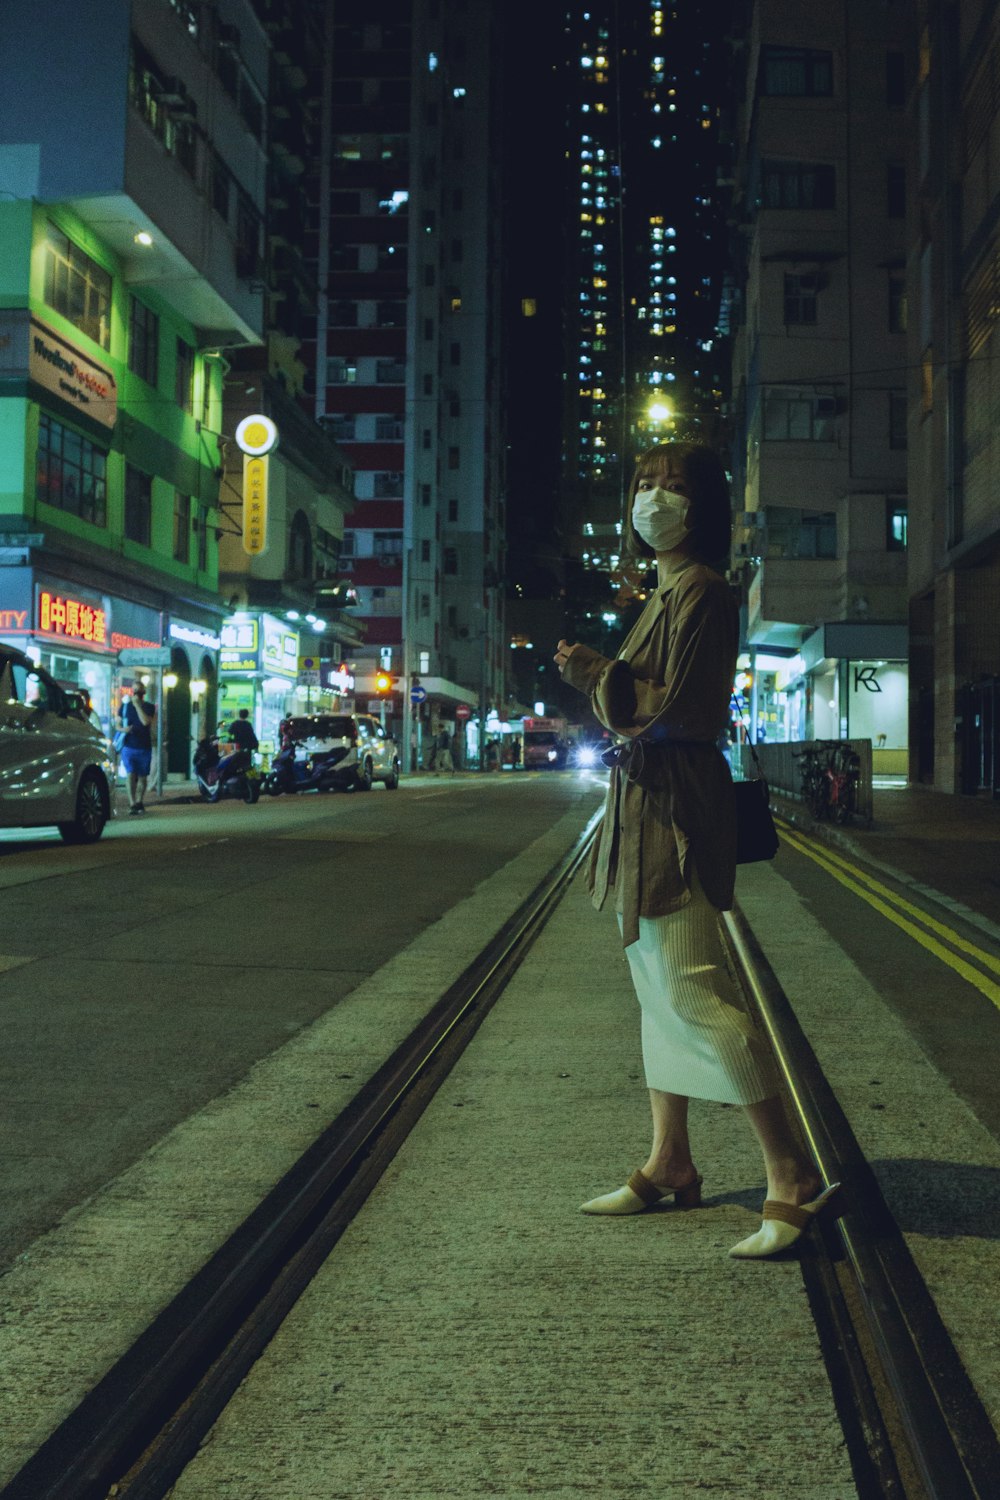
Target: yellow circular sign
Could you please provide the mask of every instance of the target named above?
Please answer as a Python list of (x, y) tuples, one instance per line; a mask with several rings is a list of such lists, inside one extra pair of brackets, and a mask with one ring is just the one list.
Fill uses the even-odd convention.
[(243, 419), (236, 428), (235, 437), (238, 446), (246, 454), (253, 456), (261, 456), (272, 450), (277, 445), (278, 433), (275, 424), (269, 417), (261, 414), (254, 414)]

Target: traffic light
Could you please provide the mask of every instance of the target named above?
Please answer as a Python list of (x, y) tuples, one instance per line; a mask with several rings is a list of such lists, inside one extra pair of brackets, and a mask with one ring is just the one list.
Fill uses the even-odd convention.
[(375, 675), (375, 690), (381, 696), (386, 696), (392, 692), (394, 685), (394, 680), (392, 674), (384, 670), (378, 670)]

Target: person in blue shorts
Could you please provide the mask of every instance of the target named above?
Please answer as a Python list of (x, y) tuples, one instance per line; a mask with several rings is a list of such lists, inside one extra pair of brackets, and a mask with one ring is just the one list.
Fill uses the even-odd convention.
[(155, 718), (155, 706), (146, 702), (145, 684), (137, 679), (130, 698), (124, 699), (121, 708), (121, 724), (126, 736), (119, 756), (126, 772), (131, 816), (145, 814), (144, 797), (151, 764), (152, 746), (152, 728)]

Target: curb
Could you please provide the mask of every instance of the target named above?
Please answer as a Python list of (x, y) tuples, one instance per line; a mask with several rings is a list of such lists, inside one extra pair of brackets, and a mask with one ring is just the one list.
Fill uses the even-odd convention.
[(849, 834), (842, 829), (818, 821), (806, 813), (800, 804), (788, 800), (775, 791), (772, 795), (772, 805), (781, 817), (820, 843), (824, 843), (850, 855), (859, 865), (901, 884), (916, 895), (974, 927), (995, 942), (1000, 944), (1000, 926), (961, 902), (936, 889), (917, 880), (914, 876), (872, 856), (867, 850), (862, 850)]

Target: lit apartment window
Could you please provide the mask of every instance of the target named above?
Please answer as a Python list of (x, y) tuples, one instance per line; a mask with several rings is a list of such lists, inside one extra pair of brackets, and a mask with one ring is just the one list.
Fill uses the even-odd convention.
[(50, 222), (46, 227), (46, 237), (44, 261), (44, 299), (46, 303), (103, 348), (108, 349), (110, 345), (111, 276)]
[(906, 551), (908, 538), (908, 512), (906, 500), (888, 496), (886, 503), (886, 549), (892, 551)]
[(357, 379), (357, 367), (355, 363), (340, 357), (332, 357), (327, 360), (326, 384), (342, 384), (355, 383)]

